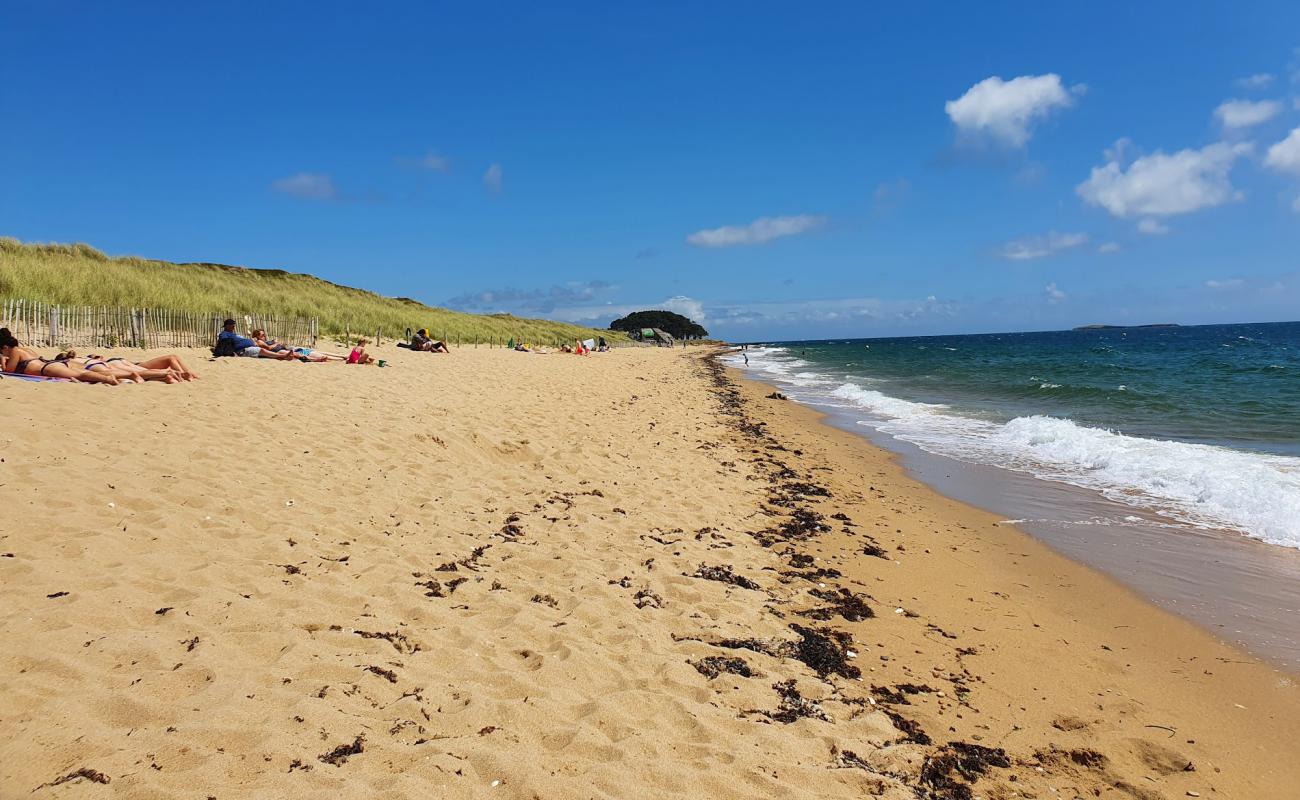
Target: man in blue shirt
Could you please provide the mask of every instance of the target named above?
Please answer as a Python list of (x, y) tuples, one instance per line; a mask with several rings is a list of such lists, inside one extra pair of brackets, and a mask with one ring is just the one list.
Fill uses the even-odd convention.
[(281, 352), (258, 346), (253, 339), (242, 336), (235, 331), (236, 323), (234, 319), (226, 319), (223, 325), (223, 330), (217, 337), (218, 342), (225, 340), (230, 340), (235, 350), (240, 356), (268, 358), (279, 360), (295, 360), (297, 356), (291, 351)]

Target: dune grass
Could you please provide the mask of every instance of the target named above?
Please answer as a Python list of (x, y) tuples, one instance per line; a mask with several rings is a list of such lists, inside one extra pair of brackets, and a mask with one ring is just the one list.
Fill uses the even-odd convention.
[(86, 244), (50, 244), (24, 243), (10, 237), (0, 237), (0, 298), (18, 298), (62, 305), (151, 308), (204, 313), (271, 314), (284, 317), (319, 318), (322, 334), (383, 330), (386, 336), (400, 336), (406, 328), (427, 327), (433, 335), (459, 341), (520, 339), (541, 342), (565, 341), (602, 335), (612, 343), (628, 341), (624, 334), (553, 321), (521, 318), (503, 314), (489, 315), (468, 314), (429, 306), (407, 298), (387, 298), (369, 291), (338, 285), (309, 275), (271, 269), (257, 269), (205, 263), (176, 263), (133, 257), (111, 257)]

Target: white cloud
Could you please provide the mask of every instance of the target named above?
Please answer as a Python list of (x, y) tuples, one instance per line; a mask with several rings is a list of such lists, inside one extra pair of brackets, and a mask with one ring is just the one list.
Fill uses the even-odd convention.
[(1232, 279), (1214, 280), (1209, 280), (1205, 281), (1205, 286), (1211, 289), (1220, 290), (1238, 288), (1246, 282), (1240, 278), (1230, 278)]
[(1084, 233), (1060, 233), (1053, 231), (1043, 236), (1024, 237), (1007, 243), (997, 252), (1000, 257), (1012, 260), (1029, 260), (1041, 258), (1060, 252), (1085, 245), (1090, 237)]
[(1078, 85), (1068, 90), (1063, 86), (1059, 75), (1051, 73), (1039, 76), (1022, 76), (1006, 81), (996, 76), (980, 81), (959, 98), (945, 103), (945, 111), (958, 129), (964, 133), (989, 136), (998, 141), (1014, 147), (1022, 147), (1030, 139), (1032, 125), (1056, 109), (1070, 106), (1073, 101), (1072, 94), (1082, 94), (1086, 87)]
[(1107, 152), (1110, 159), (1106, 165), (1092, 169), (1089, 179), (1075, 187), (1077, 194), (1086, 202), (1103, 208), (1116, 217), (1143, 216), (1165, 216), (1187, 213), (1241, 199), (1243, 195), (1233, 188), (1229, 180), (1229, 173), (1234, 161), (1252, 150), (1250, 144), (1215, 143), (1198, 150), (1187, 149), (1171, 154), (1160, 152), (1136, 159), (1125, 170), (1118, 157), (1122, 152), (1118, 142), (1116, 148)]
[(485, 187), (492, 193), (501, 193), (503, 186), (503, 173), (501, 165), (497, 163), (493, 163), (487, 169), (484, 174), (482, 179)]
[(697, 323), (703, 323), (706, 319), (706, 313), (701, 302), (686, 296), (679, 296), (669, 298), (659, 305), (660, 309), (674, 312), (682, 315)]
[(1265, 164), (1275, 170), (1300, 174), (1300, 127), (1292, 130), (1286, 138), (1270, 147), (1265, 158)]
[(1214, 114), (1224, 128), (1240, 129), (1254, 126), (1265, 122), (1282, 112), (1282, 104), (1273, 100), (1254, 101), (1235, 99), (1223, 102), (1215, 109)]
[(1137, 223), (1137, 230), (1141, 233), (1149, 235), (1163, 235), (1170, 232), (1170, 228), (1159, 220), (1154, 218), (1144, 218)]
[(1122, 249), (1120, 244), (1116, 242), (1108, 242), (1098, 245), (1097, 252), (1101, 254), (1109, 254), (1118, 252)]
[(693, 245), (707, 247), (718, 247), (762, 244), (777, 238), (803, 234), (823, 224), (826, 218), (820, 216), (804, 214), (801, 215), (778, 217), (764, 217), (742, 226), (725, 226), (720, 228), (699, 230), (687, 236), (686, 241)]
[(304, 172), (275, 180), (272, 184), (272, 189), (278, 192), (305, 199), (324, 200), (331, 200), (336, 198), (338, 194), (330, 176), (324, 173), (308, 173)]
[(1275, 76), (1269, 73), (1258, 73), (1235, 81), (1237, 86), (1244, 89), (1260, 89), (1271, 85), (1274, 80)]
[(1053, 282), (1048, 284), (1045, 288), (1049, 304), (1057, 304), (1067, 299), (1066, 293), (1058, 288), (1057, 284)]
[(1300, 196), (1297, 196), (1293, 201), (1291, 206), (1293, 211), (1300, 213)]

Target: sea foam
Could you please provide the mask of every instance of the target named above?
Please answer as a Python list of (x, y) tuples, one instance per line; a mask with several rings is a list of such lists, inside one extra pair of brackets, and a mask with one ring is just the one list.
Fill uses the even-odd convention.
[[(1147, 510), (1184, 524), (1234, 530), (1273, 544), (1300, 548), (1300, 458), (1263, 454), (1224, 447), (1126, 435), (1121, 432), (1082, 425), (1065, 418), (1044, 415), (1022, 416), (1003, 422), (961, 414), (943, 403), (925, 403), (896, 398), (869, 385), (808, 371), (809, 362), (796, 358), (784, 347), (750, 349), (750, 371), (794, 388), (792, 398), (843, 407), (866, 414), (860, 422), (937, 455), (1019, 471), (1044, 479), (1091, 489), (1112, 500)], [(744, 361), (737, 357), (728, 362), (741, 367)]]
[(829, 394), (872, 414), (864, 423), (939, 455), (1026, 472), (1037, 477), (1096, 490), (1111, 500), (1144, 508), (1195, 526), (1233, 529), (1271, 543), (1300, 548), (1300, 459), (1242, 451), (1223, 447), (1131, 436), (1115, 431), (1080, 425), (1068, 419), (1039, 415), (1019, 417), (1000, 423), (954, 414), (947, 406), (902, 400), (852, 383), (844, 383)]

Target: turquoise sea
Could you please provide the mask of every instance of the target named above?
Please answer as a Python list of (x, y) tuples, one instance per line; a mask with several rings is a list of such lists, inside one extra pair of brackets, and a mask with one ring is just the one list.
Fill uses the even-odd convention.
[(728, 357), (728, 364), (748, 368), (754, 377), (780, 386), (791, 398), (822, 407), (935, 455), (1018, 472), (1095, 492), (1140, 514), (1180, 525), (1232, 531), (1280, 546), (1300, 549), (1300, 322), (762, 343)]

